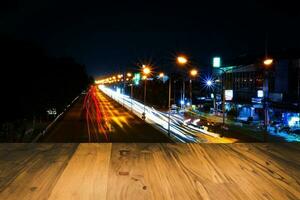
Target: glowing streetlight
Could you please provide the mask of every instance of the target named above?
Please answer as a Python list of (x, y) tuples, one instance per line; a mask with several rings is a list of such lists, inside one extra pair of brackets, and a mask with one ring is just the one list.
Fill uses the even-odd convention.
[(177, 58), (177, 62), (182, 65), (186, 64), (188, 61), (186, 57), (182, 56), (178, 56)]
[(131, 77), (133, 75), (131, 73), (127, 73), (127, 77)]
[(143, 67), (143, 74), (146, 75), (150, 74), (151, 71), (149, 67)]
[(190, 72), (190, 75), (194, 77), (198, 74), (198, 71), (196, 69), (192, 69)]
[(123, 77), (122, 73), (121, 75), (120, 73), (118, 76), (119, 79)]
[(263, 63), (265, 64), (263, 65), (269, 66), (273, 64), (273, 59), (267, 58), (269, 59), (265, 59)]
[(159, 77), (162, 78), (164, 77), (164, 73), (160, 72), (162, 73), (159, 73)]
[[(189, 85), (190, 89), (189, 93), (190, 91), (190, 105), (192, 105), (192, 79), (191, 77), (189, 82), (190, 84)], [(198, 75), (198, 71), (196, 69), (192, 69), (191, 71), (190, 69), (190, 76), (192, 77), (196, 77)]]
[(143, 71), (144, 87), (144, 110), (142, 114), (142, 119), (145, 120), (146, 118), (146, 107), (145, 109), (146, 103), (146, 96), (147, 86), (146, 88), (147, 80), (147, 75), (151, 73), (151, 72), (150, 68), (144, 65), (143, 64), (143, 68), (142, 72)]
[(213, 82), (211, 80), (207, 80), (206, 83), (206, 85), (210, 87), (211, 85), (212, 87)]

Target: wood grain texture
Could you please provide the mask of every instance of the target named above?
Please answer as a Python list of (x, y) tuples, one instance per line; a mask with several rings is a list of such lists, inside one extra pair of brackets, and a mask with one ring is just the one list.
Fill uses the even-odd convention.
[(112, 144), (109, 143), (105, 144), (80, 144), (76, 152), (72, 158), (53, 191), (49, 199), (57, 200), (59, 199), (63, 200), (84, 199), (106, 199), (107, 184), (109, 163), (110, 159), (111, 149)]
[(207, 200), (216, 199), (240, 200), (257, 199), (273, 199), (277, 200), (300, 199), (300, 144), (193, 144), (125, 143), (117, 143), (107, 144), (80, 144), (74, 154), (75, 144), (41, 144), (34, 146), (23, 144), (12, 145), (8, 144), (0, 145), (0, 199), (98, 199), (176, 199), (203, 199)]
[(1, 179), (0, 192), (0, 200), (10, 199), (20, 200), (25, 199), (31, 200), (36, 199), (48, 199), (50, 193), (67, 164), (74, 151), (76, 150), (77, 144), (62, 144), (58, 145), (56, 144), (9, 144), (4, 147), (6, 148), (1, 148), (0, 159), (0, 174)]

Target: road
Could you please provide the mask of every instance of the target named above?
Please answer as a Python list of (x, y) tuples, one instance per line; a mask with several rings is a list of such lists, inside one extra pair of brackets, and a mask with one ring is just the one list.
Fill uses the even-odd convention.
[(132, 99), (128, 96), (103, 85), (99, 85), (99, 89), (111, 98), (123, 105), (128, 109), (135, 113), (136, 115), (141, 117), (143, 112), (147, 113), (146, 114), (146, 121), (154, 126), (167, 134), (169, 129), (170, 129), (170, 134), (173, 139), (179, 142), (183, 142), (187, 143), (191, 142), (204, 143), (230, 143), (238, 141), (234, 138), (222, 137), (221, 138), (219, 134), (211, 132), (189, 124), (186, 124), (183, 116), (176, 114), (170, 114), (170, 128), (169, 126), (169, 117), (167, 112), (162, 112), (157, 110), (150, 106), (146, 106), (142, 103)]
[(86, 95), (82, 95), (45, 135), (40, 138), (39, 142), (115, 142), (171, 142), (171, 141), (168, 137), (145, 122), (124, 108), (120, 104), (109, 98), (95, 87), (92, 87)]

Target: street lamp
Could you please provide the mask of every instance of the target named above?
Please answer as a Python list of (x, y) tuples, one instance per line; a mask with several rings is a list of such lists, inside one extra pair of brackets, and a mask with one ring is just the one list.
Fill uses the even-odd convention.
[(147, 87), (146, 89), (147, 79), (147, 74), (148, 76), (151, 72), (151, 71), (150, 67), (149, 67), (145, 65), (143, 65), (142, 72), (143, 72), (144, 86), (144, 111), (142, 115), (142, 119), (144, 120), (146, 119), (146, 115), (145, 117), (146, 113), (145, 113), (146, 109), (145, 107), (146, 105), (146, 93), (147, 89), (146, 91)]
[[(177, 63), (180, 65), (186, 65), (188, 63), (188, 59), (184, 56), (178, 56), (177, 59)], [(182, 100), (185, 101), (185, 80), (183, 76), (182, 81), (183, 81), (182, 85), (183, 83), (182, 88)], [(183, 105), (181, 105), (181, 108), (185, 106)]]
[(270, 65), (271, 67), (273, 63), (273, 59), (271, 58), (266, 58), (263, 62), (265, 69), (265, 76), (263, 89), (264, 93), (264, 100), (265, 98), (264, 104), (265, 120), (264, 118), (265, 131), (264, 140), (267, 141), (267, 129), (269, 122), (269, 114), (268, 110), (269, 104), (268, 100), (269, 96), (269, 71)]
[(177, 59), (177, 63), (181, 64), (182, 65), (186, 64), (188, 61), (188, 59), (184, 56), (178, 56)]
[(273, 59), (269, 58), (268, 58), (266, 59), (265, 59), (263, 63), (264, 63), (265, 66), (269, 66), (273, 64)]
[(127, 75), (127, 77), (132, 77), (132, 74), (128, 72)]
[(196, 69), (192, 69), (191, 71), (190, 69), (190, 77), (191, 75), (190, 82), (190, 105), (192, 105), (192, 78), (197, 76), (198, 75), (198, 71)]
[(195, 77), (198, 73), (199, 72), (195, 69), (193, 69), (190, 71), (190, 75), (193, 77)]
[[(168, 79), (169, 83), (168, 90), (168, 136), (170, 136), (170, 125), (171, 115), (170, 117), (171, 111), (171, 84), (172, 84), (171, 80), (171, 76), (169, 74)], [(160, 78), (162, 78), (166, 75), (162, 72), (160, 72), (159, 75)]]
[(207, 80), (206, 83), (207, 86), (210, 87), (211, 87), (213, 83), (212, 82), (211, 80)]

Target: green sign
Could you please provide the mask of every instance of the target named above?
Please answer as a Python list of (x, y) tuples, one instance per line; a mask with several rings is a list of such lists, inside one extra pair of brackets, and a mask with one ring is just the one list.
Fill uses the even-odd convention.
[(141, 77), (140, 73), (135, 73), (133, 79), (133, 81), (135, 85), (139, 85), (139, 84)]

